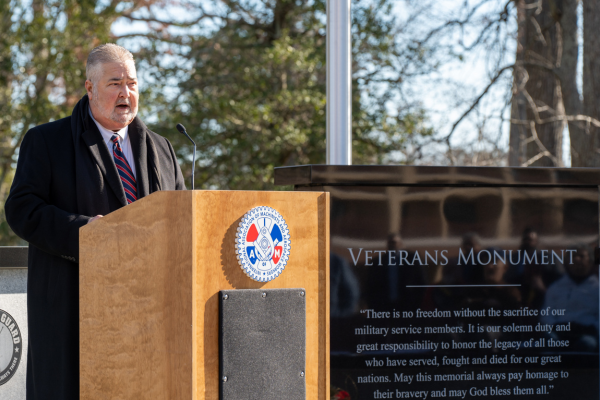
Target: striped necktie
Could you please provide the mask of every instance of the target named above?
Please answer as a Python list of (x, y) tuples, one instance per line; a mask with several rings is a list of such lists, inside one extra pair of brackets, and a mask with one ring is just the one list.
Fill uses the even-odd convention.
[(128, 203), (129, 204), (137, 200), (137, 195), (136, 182), (131, 168), (123, 153), (118, 139), (118, 135), (113, 135), (111, 139), (113, 143), (113, 158), (122, 182), (123, 187)]

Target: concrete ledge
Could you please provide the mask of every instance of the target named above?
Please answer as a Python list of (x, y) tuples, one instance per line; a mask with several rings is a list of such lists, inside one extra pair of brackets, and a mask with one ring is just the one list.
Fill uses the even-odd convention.
[(0, 268), (27, 268), (28, 264), (28, 246), (7, 246), (5, 247), (0, 247)]

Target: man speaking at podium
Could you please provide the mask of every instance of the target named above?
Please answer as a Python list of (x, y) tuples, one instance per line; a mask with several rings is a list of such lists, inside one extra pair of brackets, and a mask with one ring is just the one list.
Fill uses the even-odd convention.
[(29, 347), (27, 367), (27, 400), (62, 400), (79, 399), (79, 318), (78, 289), (79, 228), (90, 222), (156, 191), (185, 189), (183, 178), (172, 147), (168, 140), (149, 130), (137, 116), (139, 95), (137, 76), (132, 53), (112, 43), (93, 48), (87, 59), (85, 87), (88, 93), (77, 103), (70, 117), (32, 128), (25, 136), (20, 149), (16, 173), (5, 207), (7, 221), (17, 235), (29, 242), (28, 299)]

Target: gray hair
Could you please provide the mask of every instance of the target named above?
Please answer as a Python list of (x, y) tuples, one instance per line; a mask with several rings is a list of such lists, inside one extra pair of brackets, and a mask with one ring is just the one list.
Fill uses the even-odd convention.
[(119, 62), (134, 61), (134, 58), (131, 52), (122, 47), (112, 43), (108, 43), (95, 47), (88, 56), (86, 66), (86, 78), (96, 84), (99, 67), (103, 64), (108, 63)]

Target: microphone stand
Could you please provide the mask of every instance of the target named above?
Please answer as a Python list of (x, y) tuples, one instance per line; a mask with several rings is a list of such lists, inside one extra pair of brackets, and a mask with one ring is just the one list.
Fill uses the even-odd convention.
[(194, 190), (195, 174), (195, 169), (196, 149), (196, 144), (193, 140), (187, 133), (185, 128), (182, 124), (178, 123), (176, 127), (179, 132), (183, 134), (192, 142), (193, 146), (193, 154), (192, 175), (192, 190)]

